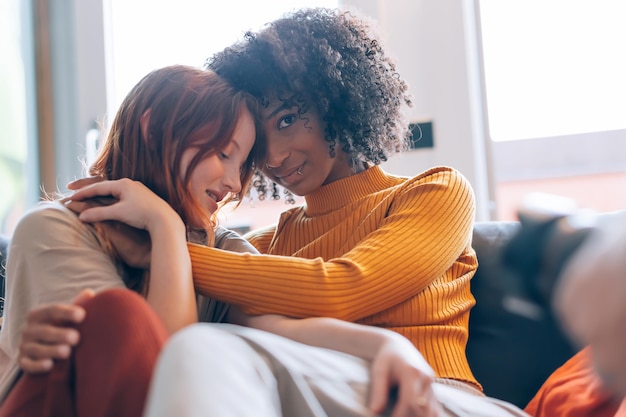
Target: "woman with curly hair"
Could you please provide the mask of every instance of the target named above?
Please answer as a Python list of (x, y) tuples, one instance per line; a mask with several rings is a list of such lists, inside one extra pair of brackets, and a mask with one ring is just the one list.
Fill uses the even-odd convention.
[[(185, 415), (296, 415), (300, 416), (439, 415), (441, 403), (447, 415), (526, 415), (518, 408), (484, 396), (465, 357), (469, 312), (474, 303), (469, 284), (478, 264), (470, 242), (476, 203), (469, 182), (457, 171), (448, 167), (433, 167), (410, 179), (386, 173), (379, 164), (406, 147), (410, 132), (403, 113), (411, 104), (408, 89), (367, 21), (338, 10), (314, 8), (288, 14), (210, 58), (205, 65), (235, 87), (256, 97), (263, 104), (262, 119), (265, 148), (257, 161), (258, 173), (253, 183), (261, 195), (278, 195), (276, 184), (305, 199), (305, 205), (285, 210), (276, 224), (245, 235), (261, 254), (234, 253), (188, 243), (196, 291), (237, 306), (248, 316), (275, 314), (304, 319), (292, 322), (291, 334), (308, 344), (335, 348), (340, 342), (352, 356), (300, 344), (268, 333), (230, 325), (194, 325), (176, 334), (165, 348), (155, 372), (146, 413), (150, 416)], [(313, 335), (303, 323), (321, 317), (330, 317), (392, 330), (410, 341), (434, 370), (434, 376), (422, 366), (405, 367), (396, 377), (387, 376), (395, 364), (376, 362), (374, 354), (385, 347), (356, 338), (337, 342), (346, 330)], [(107, 181), (89, 185), (75, 193), (74, 200), (113, 192), (122, 202), (94, 211), (83, 211), (83, 219), (132, 221), (139, 213), (118, 208), (133, 191), (126, 182)], [(260, 328), (284, 335), (288, 330), (269, 324)], [(404, 385), (405, 377), (415, 382)]]

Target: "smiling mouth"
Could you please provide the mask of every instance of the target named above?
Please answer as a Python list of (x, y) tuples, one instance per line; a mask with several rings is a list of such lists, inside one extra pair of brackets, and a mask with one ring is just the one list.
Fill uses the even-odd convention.
[(288, 172), (287, 174), (279, 176), (275, 176), (279, 179), (287, 178), (292, 176), (295, 175), (303, 175), (302, 168), (303, 170), (303, 165), (302, 165), (297, 168), (293, 170)]
[(303, 175), (303, 171), (304, 164), (297, 168), (292, 171), (289, 172), (285, 175), (276, 177), (281, 183), (285, 184), (289, 184), (293, 183), (298, 180), (296, 179), (299, 177)]
[(207, 190), (206, 193), (209, 197), (213, 199), (217, 202), (219, 203), (222, 199), (222, 197)]

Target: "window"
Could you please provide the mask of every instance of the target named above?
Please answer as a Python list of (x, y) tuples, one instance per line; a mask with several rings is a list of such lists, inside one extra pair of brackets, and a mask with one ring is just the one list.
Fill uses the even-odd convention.
[(626, 208), (626, 78), (626, 54), (622, 53), (626, 30), (626, 3), (620, 0), (518, 0), (503, 2), (499, 0), (480, 0), (479, 4), (486, 97), (499, 218), (512, 218), (525, 192), (542, 191), (571, 197), (582, 206), (603, 211)]
[(0, 53), (4, 59), (0, 68), (0, 125), (2, 129), (0, 136), (0, 184), (2, 184), (2, 198), (0, 198), (0, 234), (11, 234), (19, 217), (24, 209), (36, 201), (35, 170), (36, 164), (28, 160), (35, 152), (28, 153), (30, 128), (27, 109), (32, 90), (32, 66), (28, 59), (32, 51), (26, 29), (30, 24), (30, 10), (25, 2), (17, 0), (0, 2)]
[(491, 138), (495, 141), (501, 141), (626, 129), (626, 54), (622, 52), (626, 35), (626, 3), (620, 0), (577, 1), (567, 0), (527, 0), (519, 1), (481, 0), (481, 16), (487, 93)]

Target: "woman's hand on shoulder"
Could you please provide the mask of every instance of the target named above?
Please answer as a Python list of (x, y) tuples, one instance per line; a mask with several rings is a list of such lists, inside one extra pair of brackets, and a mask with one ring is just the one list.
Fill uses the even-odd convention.
[(109, 180), (92, 183), (78, 190), (67, 199), (73, 202), (83, 201), (97, 197), (104, 197), (109, 196), (115, 199), (111, 204), (93, 206), (85, 208), (80, 212), (79, 217), (84, 222), (96, 222), (110, 220), (116, 220), (137, 228), (151, 231), (163, 223), (177, 219), (180, 223), (180, 218), (169, 204), (140, 182), (124, 178), (117, 180)]
[(76, 298), (73, 304), (65, 304), (59, 303), (39, 306), (31, 310), (28, 315), (26, 326), (23, 332), (19, 347), (18, 363), (23, 372), (36, 374), (51, 371), (55, 360), (66, 359), (70, 356), (72, 348), (78, 344), (81, 335), (74, 327), (85, 319), (85, 310), (79, 305), (95, 295), (92, 290), (84, 290)]
[(373, 359), (371, 366), (371, 387), (370, 408), (377, 413), (381, 413), (392, 399), (390, 395), (393, 389), (396, 393), (392, 417), (416, 416), (431, 417), (443, 416), (443, 410), (433, 391), (432, 386), (434, 379), (434, 372), (423, 357), (410, 341), (399, 335), (395, 335), (383, 344)]

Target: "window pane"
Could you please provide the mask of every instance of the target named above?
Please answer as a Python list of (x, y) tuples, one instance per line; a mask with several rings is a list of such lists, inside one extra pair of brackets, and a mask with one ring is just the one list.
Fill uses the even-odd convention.
[(0, 125), (2, 129), (0, 136), (0, 184), (2, 184), (2, 198), (0, 198), (0, 233), (11, 234), (19, 217), (27, 205), (26, 183), (27, 177), (27, 120), (26, 111), (27, 107), (26, 70), (26, 65), (23, 59), (29, 49), (21, 36), (23, 32), (21, 26), (25, 13), (20, 7), (21, 2), (18, 0), (0, 1), (0, 55), (4, 58), (0, 67)]
[(626, 37), (626, 3), (622, 0), (480, 0), (481, 25), (487, 98), (491, 137), (495, 141), (502, 141), (622, 129), (626, 128), (626, 56), (623, 50)]

